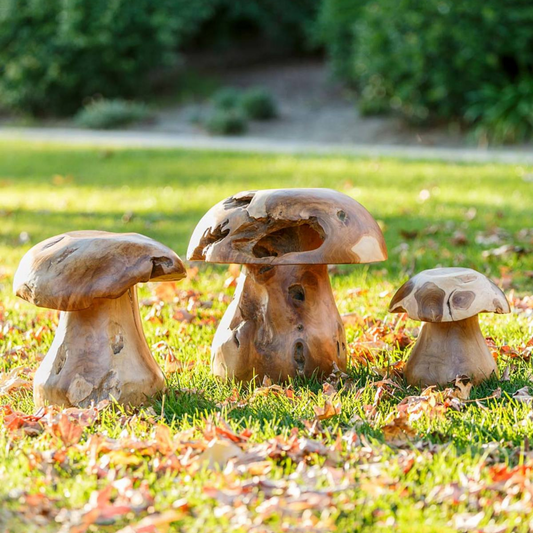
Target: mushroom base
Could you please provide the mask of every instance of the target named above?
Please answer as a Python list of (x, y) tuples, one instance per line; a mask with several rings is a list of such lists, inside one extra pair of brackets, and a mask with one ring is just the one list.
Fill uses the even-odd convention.
[(252, 379), (262, 380), (265, 375), (277, 382), (298, 376), (310, 377), (316, 373), (319, 377), (331, 373), (334, 363), (343, 371), (346, 367), (346, 342), (344, 328), (334, 300), (326, 265), (268, 266), (248, 265), (243, 268), (234, 297), (223, 318), (215, 335), (212, 347), (212, 372), (219, 377), (248, 381)]
[(475, 385), (489, 378), (493, 373), (497, 374), (497, 367), (479, 327), (478, 315), (470, 318), (456, 322), (424, 323), (421, 329), (420, 335), (412, 351), (405, 368), (405, 376), (408, 383), (412, 385), (428, 386), (433, 385), (444, 385), (454, 380), (459, 375), (469, 376)]
[(35, 375), (34, 384), (34, 398), (36, 405), (52, 404), (64, 406), (88, 407), (92, 402), (113, 398), (123, 404), (140, 405), (148, 397), (165, 388), (165, 380), (163, 374), (149, 350), (142, 328), (138, 308), (136, 289), (132, 288), (118, 299), (102, 299), (85, 310), (61, 313), (58, 327), (53, 344)]

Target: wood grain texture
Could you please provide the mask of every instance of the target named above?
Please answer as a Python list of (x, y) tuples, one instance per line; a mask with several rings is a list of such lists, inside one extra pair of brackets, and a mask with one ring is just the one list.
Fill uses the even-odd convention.
[(290, 377), (301, 376), (311, 377), (315, 371), (319, 377), (330, 373), (335, 362), (341, 370), (346, 368), (346, 342), (343, 324), (336, 307), (326, 265), (272, 266), (250, 265), (244, 268), (238, 282), (235, 295), (218, 328), (212, 346), (212, 370), (216, 376), (247, 381), (255, 377), (260, 380), (267, 376), (276, 381), (282, 381)]
[(497, 367), (483, 336), (480, 329), (477, 314), (476, 316), (455, 322), (429, 323), (423, 324), (420, 334), (407, 362), (404, 374), (408, 383), (417, 386), (445, 385), (461, 375), (469, 376), (476, 385), (490, 377), (493, 373), (497, 375)]
[(87, 407), (93, 402), (114, 398), (122, 404), (138, 405), (157, 392), (163, 390), (165, 383), (163, 374), (152, 356), (145, 339), (139, 314), (136, 289), (132, 288), (117, 299), (100, 299), (87, 310), (62, 312), (53, 344), (35, 375), (34, 382), (34, 399), (37, 406), (48, 404), (67, 406)]
[(471, 269), (465, 268), (436, 268), (419, 273), (401, 287), (394, 296), (389, 307), (389, 312), (401, 313), (406, 312), (410, 318), (427, 322), (451, 322), (470, 318), (480, 313), (490, 312), (501, 314), (510, 312), (509, 303), (500, 288), (482, 274)]
[(15, 274), (14, 291), (20, 297), (38, 306), (61, 310), (60, 321), (53, 344), (35, 375), (34, 382), (34, 397), (36, 405), (52, 404), (84, 407), (104, 399), (115, 398), (119, 403), (137, 405), (164, 388), (165, 380), (146, 343), (139, 314), (135, 285), (140, 282), (180, 280), (186, 276), (186, 270), (180, 258), (172, 250), (160, 243), (142, 235), (132, 233), (120, 234), (97, 231), (74, 231), (50, 238), (36, 245), (25, 254)]
[(362, 263), (382, 261), (388, 257), (383, 235), (377, 223), (363, 206), (348, 196), (330, 189), (274, 189), (241, 192), (215, 205), (199, 222), (190, 241), (187, 258), (191, 260), (221, 263), (277, 265)]
[(65, 311), (73, 311), (89, 308), (98, 298), (118, 298), (137, 283), (151, 281), (175, 281), (186, 277), (186, 270), (180, 258), (171, 249), (156, 241), (140, 234), (130, 233), (119, 234), (100, 231), (74, 231), (47, 239), (30, 249), (23, 258), (15, 274), (13, 288), (18, 296), (38, 306)]

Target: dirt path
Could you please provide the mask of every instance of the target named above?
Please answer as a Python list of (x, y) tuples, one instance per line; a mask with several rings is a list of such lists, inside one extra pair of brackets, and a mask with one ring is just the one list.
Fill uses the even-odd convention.
[(275, 64), (253, 68), (248, 67), (214, 72), (224, 85), (243, 88), (260, 86), (269, 90), (279, 105), (280, 117), (272, 121), (252, 122), (246, 135), (235, 137), (213, 137), (206, 132), (192, 120), (208, 109), (208, 104), (192, 104), (169, 107), (160, 110), (152, 123), (139, 125), (123, 131), (76, 130), (68, 122), (44, 123), (38, 128), (0, 127), (0, 139), (16, 138), (30, 140), (80, 144), (107, 145), (130, 147), (170, 147), (286, 153), (338, 153), (361, 156), (393, 156), (415, 159), (441, 159), (451, 161), (494, 161), (533, 164), (533, 145), (505, 147), (489, 150), (478, 147), (472, 140), (449, 128), (431, 129), (407, 128), (393, 117), (363, 117), (358, 113), (354, 102), (342, 87), (332, 82), (323, 63), (314, 61)]
[(275, 140), (253, 137), (216, 137), (158, 132), (80, 130), (68, 128), (0, 128), (0, 140), (17, 140), (47, 143), (56, 143), (87, 146), (137, 148), (176, 148), (206, 150), (267, 153), (304, 154), (326, 154), (371, 157), (396, 157), (404, 159), (427, 160), (440, 160), (454, 162), (477, 162), (481, 163), (492, 162), (533, 165), (533, 150), (490, 150), (462, 148), (415, 146), (324, 143)]
[[(217, 74), (225, 85), (243, 88), (259, 86), (268, 89), (279, 104), (280, 116), (277, 120), (251, 123), (247, 136), (259, 139), (336, 144), (358, 144), (451, 147), (476, 147), (476, 143), (450, 128), (406, 128), (398, 119), (391, 117), (364, 117), (359, 114), (354, 101), (341, 86), (332, 82), (325, 64), (316, 61), (276, 64), (254, 68), (250, 67), (230, 70)], [(191, 118), (202, 112), (202, 106), (190, 105), (165, 109), (159, 113), (156, 122), (149, 127), (150, 131), (203, 136), (208, 135), (191, 122)]]

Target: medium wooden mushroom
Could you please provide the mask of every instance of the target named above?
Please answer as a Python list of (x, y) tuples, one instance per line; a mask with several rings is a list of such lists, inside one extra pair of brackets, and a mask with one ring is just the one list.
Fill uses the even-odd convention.
[(14, 278), (14, 291), (20, 297), (38, 306), (62, 311), (53, 344), (36, 373), (34, 380), (34, 397), (36, 405), (50, 404), (85, 407), (95, 402), (112, 397), (121, 403), (139, 405), (148, 397), (164, 388), (165, 380), (146, 343), (140, 318), (135, 285), (140, 282), (180, 280), (187, 275), (181, 260), (171, 249), (147, 237), (135, 233), (120, 234), (97, 231), (74, 231), (50, 238), (33, 247), (23, 257)]
[(469, 376), (476, 385), (497, 372), (497, 367), (479, 327), (478, 314), (489, 312), (501, 314), (510, 312), (509, 304), (503, 292), (496, 285), (483, 275), (471, 269), (465, 268), (437, 268), (421, 272), (408, 281), (397, 291), (390, 304), (389, 311), (396, 313), (407, 313), (410, 318), (424, 322), (417, 340), (405, 368), (405, 378), (410, 385), (445, 385), (461, 375)]
[(284, 189), (241, 192), (219, 203), (206, 213), (196, 228), (189, 244), (187, 259), (212, 263), (235, 263), (244, 265), (233, 300), (220, 323), (212, 345), (212, 370), (216, 376), (248, 380), (268, 376), (276, 381), (291, 377), (330, 373), (335, 363), (340, 369), (346, 369), (346, 344), (344, 328), (335, 304), (327, 270), (328, 264), (377, 262), (387, 259), (386, 245), (379, 226), (366, 209), (350, 197), (330, 189)]

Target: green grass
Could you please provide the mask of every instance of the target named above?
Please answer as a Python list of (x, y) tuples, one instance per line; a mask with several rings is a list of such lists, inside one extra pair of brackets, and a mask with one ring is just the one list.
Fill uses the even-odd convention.
[[(403, 398), (420, 394), (397, 378), (371, 412), (381, 379), (378, 370), (409, 355), (395, 346), (365, 363), (354, 357), (348, 366), (349, 381), (336, 399), (342, 406), (340, 414), (322, 422), (322, 433), (308, 430), (316, 407), (327, 401), (319, 382), (293, 382), (294, 400), (282, 394), (254, 395), (255, 386), (218, 382), (209, 373), (209, 345), (233, 290), (224, 288), (227, 267), (204, 267), (193, 279), (182, 281), (164, 301), (159, 317), (143, 321), (149, 346), (165, 341), (185, 368), (168, 376), (169, 391), (149, 408), (132, 413), (111, 404), (100, 413), (99, 420), (84, 430), (79, 444), (67, 447), (48, 430), (36, 437), (18, 437), (0, 428), (0, 531), (56, 531), (76, 521), (76, 513), (91, 501), (91, 494), (118, 479), (132, 479), (135, 488), (154, 498), (147, 512), (170, 510), (176, 500), (187, 499), (188, 506), (178, 513), (172, 527), (176, 531), (284, 531), (297, 525), (301, 531), (370, 531), (440, 532), (461, 530), (461, 521), (475, 516), (480, 531), (528, 531), (533, 509), (526, 495), (533, 477), (526, 467), (524, 477), (498, 482), (496, 472), (531, 464), (529, 437), (533, 430), (532, 407), (511, 399), (513, 392), (531, 383), (531, 364), (525, 357), (498, 356), (500, 370), (513, 363), (510, 381), (499, 382), (496, 378), (472, 390), (472, 399), (483, 399), (501, 386), (501, 398), (466, 403), (459, 412), (449, 408), (441, 417), (424, 414), (413, 424), (416, 433), (410, 441), (396, 445), (385, 439), (382, 428)], [(533, 184), (527, 178), (533, 169), (514, 166), (454, 164), (332, 157), (264, 155), (161, 150), (117, 150), (14, 143), (0, 146), (0, 372), (19, 366), (35, 369), (52, 342), (57, 314), (30, 306), (11, 295), (12, 276), (21, 257), (30, 246), (54, 234), (76, 229), (141, 232), (170, 246), (183, 257), (194, 226), (210, 205), (239, 190), (282, 187), (331, 187), (352, 196), (366, 206), (383, 227), (389, 250), (388, 262), (370, 266), (342, 266), (332, 272), (332, 283), (340, 312), (383, 319), (382, 334), (397, 325), (385, 311), (394, 290), (414, 272), (439, 265), (472, 267), (494, 278), (505, 278), (507, 295), (517, 299), (533, 292), (531, 253), (483, 257), (483, 252), (504, 243), (531, 248)], [(236, 434), (249, 430), (249, 447), (284, 440), (284, 451), (268, 456), (269, 470), (258, 474), (248, 467), (221, 472), (195, 468), (177, 451), (182, 466), (164, 468), (165, 456), (161, 451), (135, 451), (127, 440), (130, 434), (153, 443), (154, 424), (168, 424), (176, 442), (189, 429), (188, 438), (201, 443), (225, 421)], [(511, 315), (481, 317), (482, 330), (500, 346), (520, 349), (533, 335), (532, 313), (514, 311)], [(92, 459), (88, 450), (91, 434), (119, 439), (123, 454), (101, 451)], [(0, 403), (26, 413), (35, 411), (30, 392), (21, 391), (0, 398)], [(172, 319), (177, 308), (186, 307), (191, 293), (196, 301), (212, 300), (212, 307), (198, 307), (191, 325)], [(121, 519), (86, 526), (87, 531), (117, 531), (147, 514), (132, 512)], [(332, 449), (304, 455), (290, 439), (312, 439)], [(352, 351), (356, 351), (368, 328), (348, 324), (346, 333)], [(497, 227), (507, 232), (500, 244), (477, 242)], [(140, 300), (156, 295), (154, 285), (140, 290)], [(140, 314), (148, 319), (153, 307), (143, 304)], [(455, 232), (462, 232), (469, 242), (458, 245)], [(416, 323), (408, 321), (405, 334), (413, 336)], [(164, 350), (154, 354), (163, 367)]]

